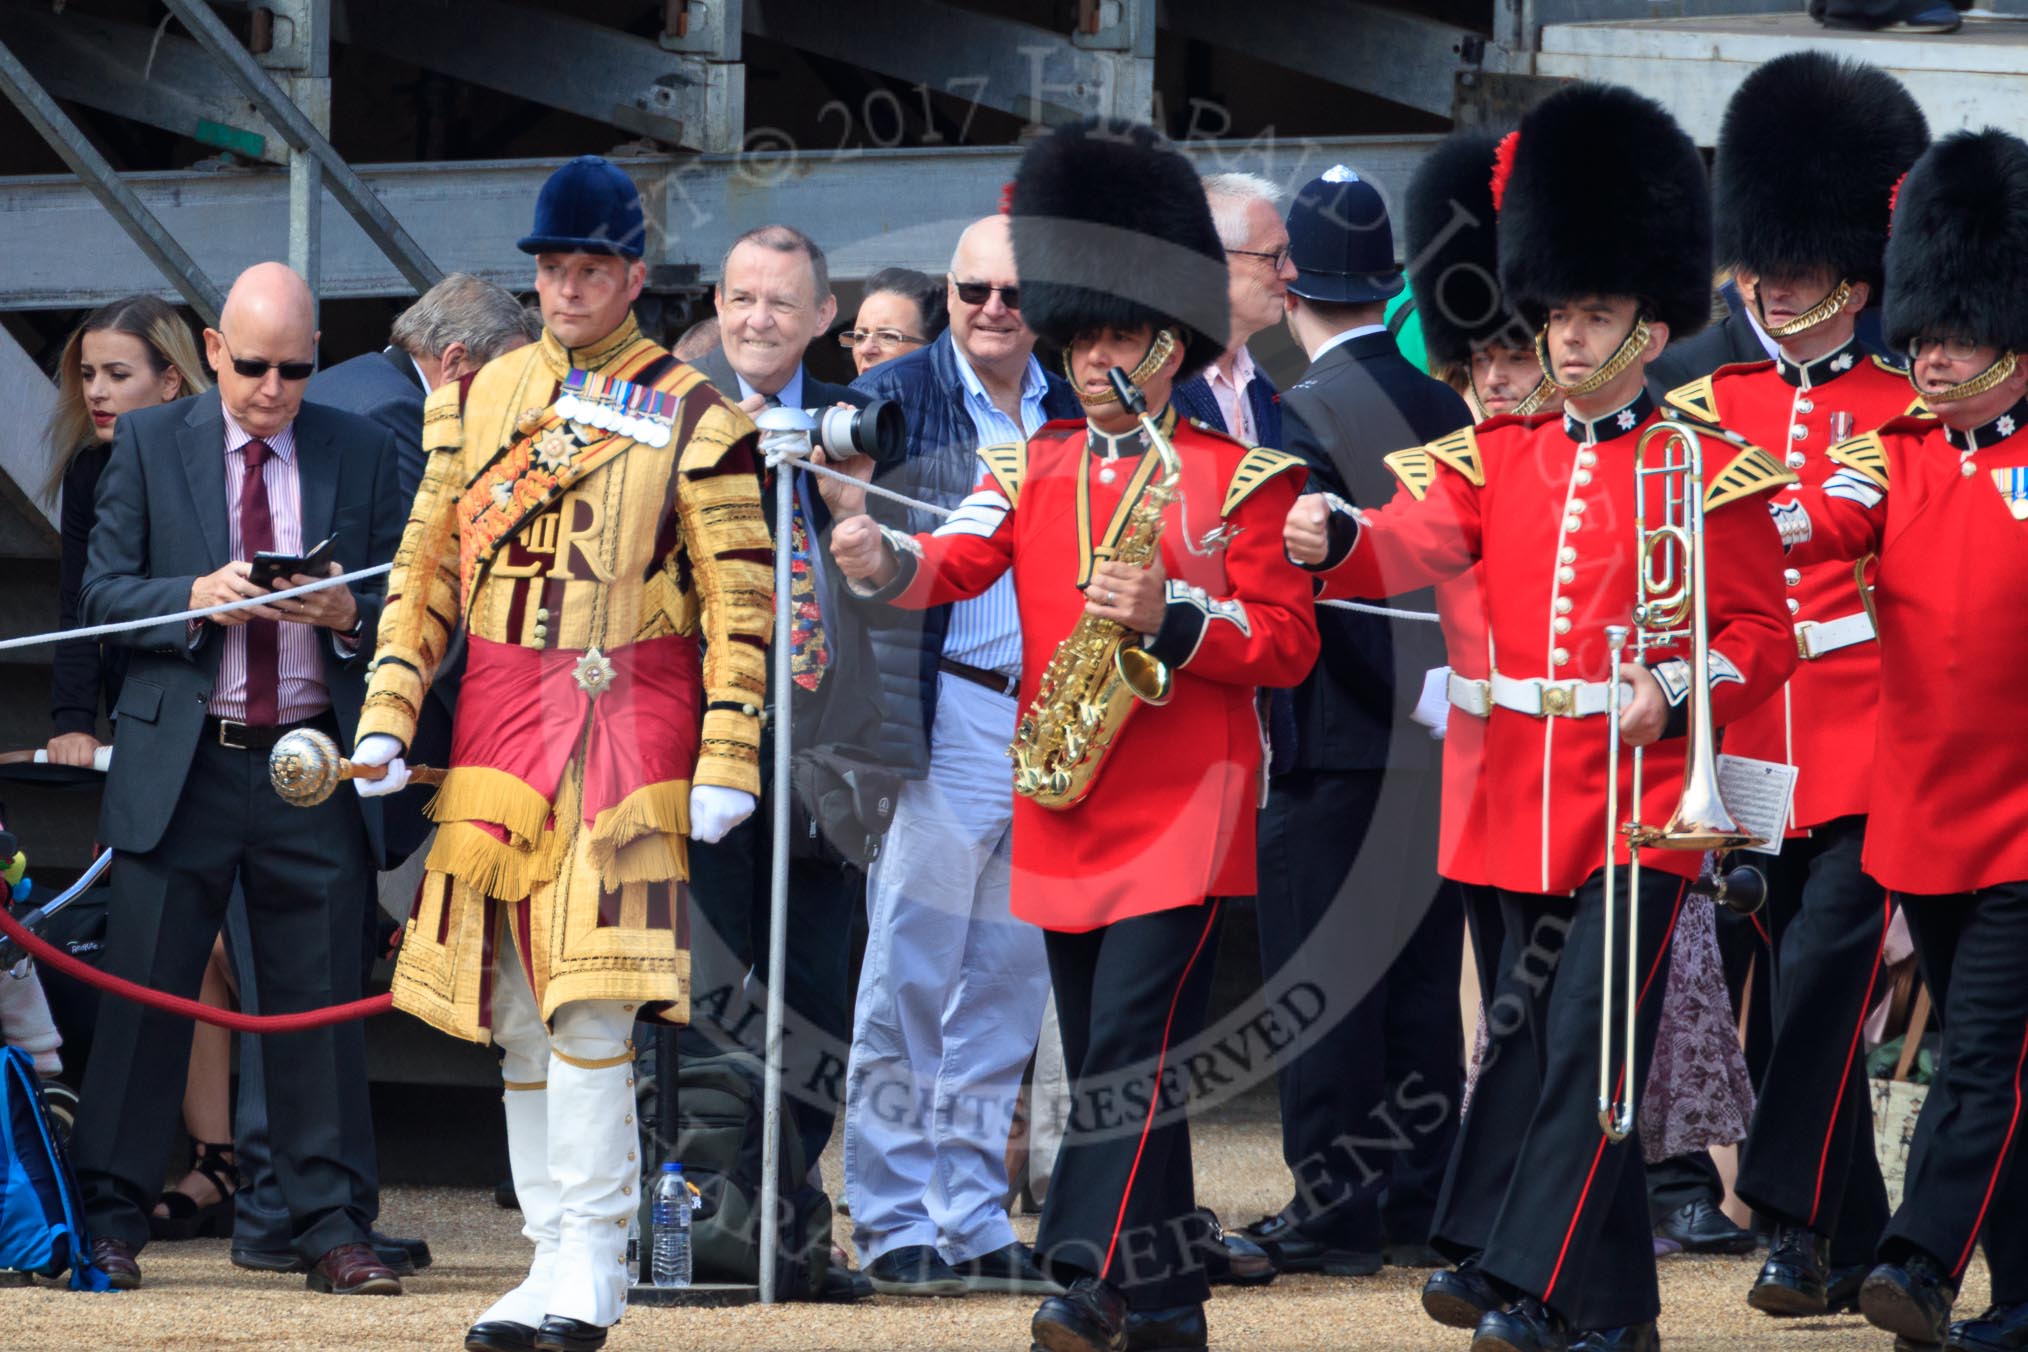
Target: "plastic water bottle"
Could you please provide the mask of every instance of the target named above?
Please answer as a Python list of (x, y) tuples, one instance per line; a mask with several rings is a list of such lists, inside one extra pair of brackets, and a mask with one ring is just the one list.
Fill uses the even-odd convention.
[(656, 1181), (651, 1210), (652, 1240), (652, 1282), (656, 1287), (690, 1287), (692, 1279), (692, 1258), (691, 1235), (693, 1198), (679, 1162), (664, 1163)]

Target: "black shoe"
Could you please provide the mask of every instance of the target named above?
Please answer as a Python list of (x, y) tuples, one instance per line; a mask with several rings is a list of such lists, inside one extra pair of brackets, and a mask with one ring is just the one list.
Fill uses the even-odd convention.
[(1859, 1295), (1861, 1312), (1869, 1322), (1919, 1347), (1941, 1346), (1948, 1331), (1948, 1317), (1956, 1292), (1936, 1263), (1925, 1254), (1915, 1253), (1899, 1264), (1882, 1264), (1874, 1268), (1862, 1282)]
[(501, 1209), (519, 1210), (518, 1196), (511, 1177), (496, 1183), (493, 1194), (495, 1206)]
[(1643, 1324), (1583, 1333), (1571, 1345), (1571, 1352), (1659, 1352), (1661, 1345), (1656, 1325), (1651, 1321)]
[(1568, 1352), (1571, 1347), (1571, 1333), (1559, 1318), (1533, 1298), (1523, 1298), (1505, 1309), (1490, 1311), (1478, 1322), (1470, 1352)]
[(536, 1333), (532, 1346), (535, 1352), (597, 1352), (607, 1341), (608, 1328), (571, 1318), (553, 1315), (545, 1315)]
[(1277, 1274), (1274, 1262), (1263, 1248), (1245, 1235), (1225, 1233), (1215, 1214), (1207, 1208), (1199, 1208), (1197, 1214), (1205, 1228), (1198, 1237), (1196, 1252), (1209, 1282), (1214, 1285), (1263, 1286), (1272, 1282)]
[(870, 1281), (863, 1273), (835, 1264), (827, 1265), (822, 1284), (816, 1298), (820, 1303), (852, 1303), (869, 1298), (875, 1293)]
[(369, 1243), (381, 1260), (400, 1276), (407, 1276), (432, 1266), (433, 1256), (426, 1240), (420, 1238), (392, 1237), (373, 1229), (369, 1236)]
[[(997, 1294), (1041, 1295), (1061, 1294), (1062, 1287), (1042, 1273), (1035, 1263), (1028, 1247), (1017, 1241), (996, 1250), (950, 1267), (966, 1289), (973, 1292)], [(902, 1294), (936, 1294), (932, 1292), (910, 1291)]]
[(1826, 1277), (1826, 1314), (1859, 1313), (1858, 1297), (1860, 1288), (1872, 1265), (1863, 1263), (1842, 1267), (1832, 1268)]
[(1125, 1352), (1128, 1314), (1123, 1297), (1116, 1289), (1098, 1279), (1089, 1277), (1077, 1280), (1065, 1293), (1045, 1299), (1031, 1320), (1032, 1346), (1046, 1352)]
[(926, 1297), (966, 1295), (970, 1289), (968, 1282), (948, 1265), (933, 1247), (925, 1245), (903, 1246), (882, 1254), (864, 1266), (863, 1271), (876, 1292), (891, 1295)]
[(496, 1320), (477, 1323), (467, 1331), (465, 1342), (466, 1352), (532, 1352), (537, 1330), (532, 1327), (515, 1321)]
[(1718, 1254), (1736, 1255), (1750, 1252), (1757, 1244), (1752, 1234), (1732, 1223), (1717, 1206), (1708, 1200), (1700, 1199), (1686, 1204), (1667, 1215), (1653, 1227), (1655, 1236), (1677, 1243), (1686, 1252), (1711, 1255)]
[(1825, 1253), (1828, 1243), (1802, 1226), (1783, 1224), (1776, 1228), (1771, 1252), (1748, 1295), (1748, 1304), (1763, 1313), (1780, 1317), (1823, 1315), (1828, 1307)]
[(1947, 1352), (2021, 1352), (2028, 1347), (2028, 1301), (2009, 1305), (1994, 1305), (1976, 1319), (1951, 1323), (1944, 1346)]
[(1285, 1211), (1245, 1227), (1242, 1233), (1263, 1249), (1280, 1273), (1318, 1273), (1335, 1276), (1366, 1276), (1378, 1273), (1383, 1265), (1381, 1252), (1338, 1247), (1303, 1234), (1298, 1223)]
[(1453, 1328), (1476, 1329), (1486, 1315), (1500, 1310), (1507, 1302), (1477, 1266), (1476, 1260), (1468, 1260), (1453, 1270), (1435, 1272), (1425, 1282), (1421, 1298), (1424, 1311), (1436, 1322)]
[(1126, 1324), (1126, 1352), (1193, 1352), (1208, 1346), (1208, 1333), (1204, 1308), (1201, 1302), (1162, 1309), (1129, 1312)]
[(308, 1273), (309, 1264), (291, 1251), (281, 1251), (247, 1248), (235, 1245), (230, 1249), (230, 1260), (233, 1265), (248, 1270), (278, 1273)]

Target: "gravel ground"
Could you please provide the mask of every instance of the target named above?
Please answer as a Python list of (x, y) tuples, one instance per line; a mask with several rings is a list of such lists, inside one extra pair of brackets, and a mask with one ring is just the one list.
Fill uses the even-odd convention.
[[(147, 1284), (136, 1294), (79, 1296), (45, 1282), (32, 1290), (0, 1290), (0, 1350), (102, 1349), (108, 1352), (207, 1352), (211, 1349), (454, 1349), (475, 1314), (520, 1277), (526, 1258), (517, 1213), (501, 1212), (481, 1190), (395, 1188), (383, 1198), (383, 1229), (428, 1237), (437, 1261), (397, 1299), (337, 1299), (305, 1293), (302, 1278), (249, 1273), (230, 1267), (223, 1240), (152, 1246), (142, 1257)], [(979, 1297), (931, 1302), (882, 1297), (851, 1307), (797, 1305), (710, 1311), (636, 1309), (611, 1335), (611, 1352), (659, 1352), (695, 1348), (760, 1352), (871, 1349), (881, 1352), (1021, 1352), (1032, 1302), (1024, 1297)], [(1416, 1297), (1424, 1274), (1393, 1269), (1370, 1279), (1281, 1278), (1268, 1288), (1244, 1292), (1222, 1289), (1211, 1308), (1213, 1346), (1231, 1349), (1342, 1349), (1366, 1352), (1465, 1352), (1469, 1335), (1434, 1325), (1423, 1316)], [(1689, 1259), (1678, 1256), (1662, 1262), (1663, 1338), (1671, 1352), (1889, 1350), (1892, 1340), (1854, 1316), (1777, 1323), (1752, 1312), (1742, 1300), (1760, 1259)], [(1236, 1226), (1281, 1204), (1287, 1184), (1271, 1122), (1226, 1120), (1199, 1125), (1196, 1156), (1201, 1198)], [(1960, 1308), (1975, 1311), (1985, 1305), (1986, 1281), (1982, 1263), (1971, 1272)], [(838, 1159), (835, 1144), (824, 1175), (836, 1187)], [(849, 1221), (840, 1218), (839, 1241), (848, 1243)], [(1024, 1238), (1033, 1238), (1033, 1219), (1019, 1222)]]

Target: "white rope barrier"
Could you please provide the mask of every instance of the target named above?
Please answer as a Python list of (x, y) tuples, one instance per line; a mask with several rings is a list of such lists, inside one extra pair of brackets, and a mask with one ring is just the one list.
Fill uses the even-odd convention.
[(161, 616), (62, 631), (57, 631), (0, 640), (0, 651), (51, 643), (90, 638), (154, 627), (158, 625), (199, 620), (218, 614), (250, 609), (356, 581), (389, 573), (392, 563), (384, 563), (280, 591)]
[[(153, 617), (62, 631), (55, 631), (0, 640), (0, 651), (82, 639), (90, 639), (167, 624), (200, 620), (219, 614), (251, 609), (314, 592), (389, 573), (393, 565), (385, 563), (261, 596)], [(945, 519), (953, 515), (953, 510), (926, 502), (825, 466), (814, 464), (798, 456), (769, 456), (770, 465), (789, 464), (805, 472), (848, 483), (871, 494)], [(1317, 604), (1396, 620), (1438, 622), (1438, 615), (1341, 600), (1319, 600)]]

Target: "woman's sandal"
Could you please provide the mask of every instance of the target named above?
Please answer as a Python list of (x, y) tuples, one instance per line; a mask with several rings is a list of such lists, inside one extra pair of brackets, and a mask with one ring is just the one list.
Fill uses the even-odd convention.
[(208, 1180), (219, 1195), (212, 1203), (202, 1204), (175, 1186), (165, 1190), (159, 1202), (167, 1208), (168, 1215), (150, 1214), (149, 1221), (151, 1237), (156, 1240), (176, 1241), (200, 1238), (228, 1238), (233, 1234), (234, 1200), (239, 1184), (231, 1143), (197, 1142), (190, 1170)]

